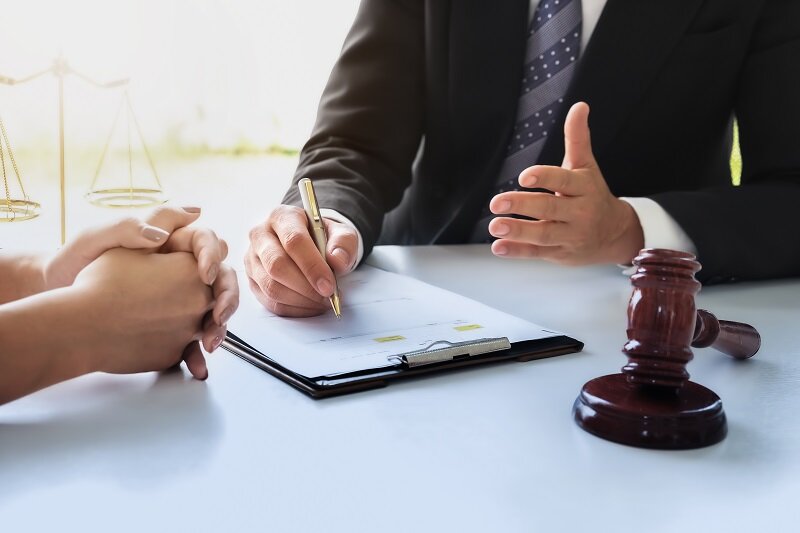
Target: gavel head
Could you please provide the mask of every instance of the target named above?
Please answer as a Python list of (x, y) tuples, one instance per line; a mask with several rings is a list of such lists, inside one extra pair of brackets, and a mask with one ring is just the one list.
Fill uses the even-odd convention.
[(696, 309), (695, 296), (701, 287), (694, 276), (701, 266), (690, 253), (662, 249), (645, 249), (633, 260), (637, 270), (631, 278), (633, 290), (628, 309), (628, 340), (623, 349), (630, 361), (622, 370), (630, 383), (665, 388), (679, 388), (689, 379), (685, 366), (693, 357), (691, 347), (712, 347), (736, 359), (746, 359), (754, 355), (760, 347), (760, 335), (752, 326), (743, 323), (719, 320), (711, 312)]
[(623, 349), (630, 361), (621, 369), (630, 383), (641, 385), (666, 388), (680, 388), (690, 377), (685, 366), (693, 357), (690, 346), (693, 339), (696, 323), (695, 296), (701, 286), (694, 276), (701, 267), (693, 255), (685, 252), (662, 249), (643, 249), (633, 262), (637, 269), (631, 278), (633, 289), (628, 308), (628, 340)]

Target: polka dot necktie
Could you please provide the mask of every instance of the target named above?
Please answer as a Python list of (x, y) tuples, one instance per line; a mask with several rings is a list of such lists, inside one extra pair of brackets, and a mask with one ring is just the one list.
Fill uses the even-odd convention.
[(522, 170), (536, 163), (548, 135), (558, 134), (553, 127), (578, 60), (582, 22), (582, 9), (580, 0), (540, 0), (532, 18), (527, 36), (526, 52), (522, 76), (522, 86), (515, 123), (507, 148), (507, 154), (493, 190), (473, 231), (471, 242), (488, 242), (492, 240), (488, 232), (488, 225), (493, 216), (489, 210), (488, 203), (494, 195), (511, 190), (519, 190), (518, 177)]

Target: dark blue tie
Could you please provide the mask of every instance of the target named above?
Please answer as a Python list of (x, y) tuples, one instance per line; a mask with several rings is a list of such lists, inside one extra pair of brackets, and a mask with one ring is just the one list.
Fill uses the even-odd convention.
[(582, 23), (582, 8), (580, 0), (540, 0), (529, 27), (522, 78), (522, 87), (514, 126), (507, 148), (507, 154), (496, 183), (472, 234), (471, 242), (488, 242), (490, 238), (487, 227), (493, 217), (488, 208), (489, 201), (495, 195), (506, 191), (519, 189), (518, 176), (526, 168), (536, 163), (548, 135), (558, 134), (553, 127), (575, 69), (579, 54)]

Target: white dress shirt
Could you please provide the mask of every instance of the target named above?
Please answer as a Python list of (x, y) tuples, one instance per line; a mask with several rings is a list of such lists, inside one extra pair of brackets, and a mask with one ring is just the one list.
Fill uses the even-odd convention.
[[(696, 255), (696, 249), (694, 244), (677, 222), (654, 200), (647, 198), (633, 198), (623, 197), (619, 199), (628, 203), (634, 210), (638, 218), (643, 231), (645, 248), (664, 248), (685, 251)], [(585, 50), (607, 0), (582, 0), (582, 26), (581, 50)], [(358, 236), (357, 264), (361, 261), (364, 251), (363, 240), (361, 234), (352, 222), (346, 217), (334, 210), (322, 208), (321, 213), (324, 217), (344, 223), (355, 229)], [(530, 7), (529, 16), (531, 19), (540, 1), (554, 1), (552, 0), (530, 0)]]

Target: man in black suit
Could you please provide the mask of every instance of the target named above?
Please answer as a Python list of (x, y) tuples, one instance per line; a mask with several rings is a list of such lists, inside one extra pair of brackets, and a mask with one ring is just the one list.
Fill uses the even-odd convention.
[[(328, 263), (339, 273), (351, 270), (376, 242), (402, 244), (462, 243), (482, 240), (480, 222), (489, 204), (497, 216), (488, 226), (494, 254), (507, 257), (536, 257), (565, 264), (628, 263), (643, 245), (682, 248), (696, 253), (704, 268), (699, 275), (705, 283), (800, 275), (800, 240), (793, 236), (798, 225), (793, 212), (800, 198), (800, 2), (792, 0), (583, 0), (583, 40), (576, 66), (538, 155), (519, 176), (519, 186), (545, 189), (506, 191), (492, 197), (520, 124), (521, 64), (527, 69), (526, 42), (540, 3), (579, 2), (575, 0), (364, 0), (322, 97), (314, 131), (302, 151), (295, 179), (282, 205), (251, 232), (251, 246), (245, 261), (253, 290), (265, 306), (281, 315), (306, 316), (322, 312), (333, 289), (333, 275), (310, 240), (295, 185), (300, 177), (313, 177), (329, 230)], [(741, 186), (732, 186), (729, 164), (734, 117), (738, 121), (743, 164)], [(588, 125), (588, 105), (592, 105), (590, 142)]]

